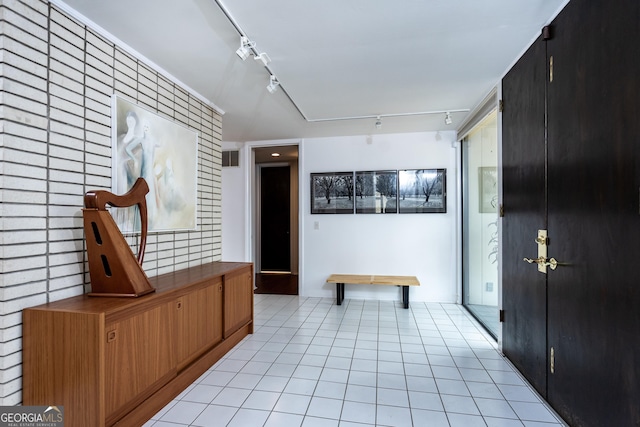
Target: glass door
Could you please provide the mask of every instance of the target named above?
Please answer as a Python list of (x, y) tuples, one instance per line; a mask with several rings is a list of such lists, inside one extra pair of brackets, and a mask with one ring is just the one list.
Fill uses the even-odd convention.
[(497, 114), (495, 110), (478, 123), (462, 142), (462, 178), (463, 186), (462, 197), (463, 211), (462, 215), (463, 253), (463, 304), (485, 327), (496, 338), (499, 326), (498, 273), (498, 176), (497, 172), (498, 154)]

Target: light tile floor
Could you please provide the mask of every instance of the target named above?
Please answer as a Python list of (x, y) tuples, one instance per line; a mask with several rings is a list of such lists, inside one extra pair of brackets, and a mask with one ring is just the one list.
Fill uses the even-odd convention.
[(513, 426), (546, 427), (565, 425), (498, 351), (495, 342), (462, 307), (454, 304), (421, 303), (413, 302), (408, 310), (402, 308), (401, 303), (389, 301), (347, 300), (339, 307), (333, 299), (272, 295), (255, 295), (255, 330), (215, 365), (149, 421), (144, 427), (175, 427), (179, 426), (298, 427), (414, 426), (509, 427)]

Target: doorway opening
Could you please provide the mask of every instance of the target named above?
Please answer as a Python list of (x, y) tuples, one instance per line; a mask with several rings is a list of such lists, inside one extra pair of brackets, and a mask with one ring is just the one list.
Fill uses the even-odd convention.
[(255, 162), (255, 210), (256, 214), (254, 223), (256, 240), (255, 245), (256, 286), (255, 293), (297, 295), (298, 291), (298, 151), (298, 145), (259, 147), (253, 149)]

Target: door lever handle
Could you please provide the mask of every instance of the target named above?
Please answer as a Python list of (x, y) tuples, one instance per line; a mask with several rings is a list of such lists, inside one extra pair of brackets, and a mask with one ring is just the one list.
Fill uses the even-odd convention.
[(523, 258), (523, 261), (525, 261), (531, 264), (535, 263), (541, 266), (547, 266), (551, 268), (553, 270), (555, 270), (559, 264), (555, 258), (547, 259), (543, 257), (539, 257), (539, 258), (532, 259), (528, 258)]

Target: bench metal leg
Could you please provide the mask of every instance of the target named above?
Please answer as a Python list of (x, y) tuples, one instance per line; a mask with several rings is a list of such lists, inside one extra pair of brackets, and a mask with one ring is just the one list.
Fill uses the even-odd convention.
[(344, 300), (344, 283), (336, 283), (337, 301), (337, 305), (341, 305), (343, 300)]
[(407, 309), (409, 308), (409, 286), (402, 286), (403, 300), (404, 308)]

